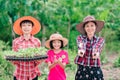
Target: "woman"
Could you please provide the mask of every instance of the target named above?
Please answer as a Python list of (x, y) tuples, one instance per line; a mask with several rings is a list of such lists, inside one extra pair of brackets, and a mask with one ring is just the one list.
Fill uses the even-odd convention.
[(100, 37), (97, 37), (95, 34), (101, 31), (104, 25), (104, 22), (103, 21), (95, 20), (94, 16), (88, 16), (84, 18), (83, 22), (82, 22), (79, 24), (78, 24), (76, 28), (77, 28), (77, 29), (81, 34), (81, 35), (77, 37), (78, 53), (78, 54), (75, 59), (75, 64), (77, 64), (78, 68), (75, 76), (75, 80), (104, 80), (102, 71), (100, 65), (100, 54), (104, 43), (104, 39)]

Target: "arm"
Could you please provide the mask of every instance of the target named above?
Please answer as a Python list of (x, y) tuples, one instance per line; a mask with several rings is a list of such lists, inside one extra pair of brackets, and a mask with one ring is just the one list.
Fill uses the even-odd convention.
[(58, 64), (64, 69), (66, 65), (65, 61), (63, 64), (60, 60), (59, 61), (58, 59)]
[(41, 47), (41, 42), (37, 37), (36, 40), (36, 47)]
[(49, 70), (51, 70), (54, 66), (55, 68), (56, 64), (58, 64), (64, 69), (66, 65), (66, 63), (62, 63), (61, 61), (57, 60), (57, 61), (53, 63), (49, 62), (48, 63)]
[[(34, 61), (35, 65), (36, 66), (37, 66), (43, 62), (44, 61), (46, 60), (43, 59), (41, 60), (36, 60)], [(39, 39), (37, 37), (36, 40), (36, 46), (38, 49), (41, 45), (41, 43)]]
[(94, 47), (93, 48), (93, 49), (94, 54), (96, 52), (101, 53), (101, 51), (102, 51), (105, 40), (103, 38), (99, 38), (96, 43)]
[(68, 52), (66, 51), (64, 51), (61, 57), (61, 58), (58, 59), (58, 64), (64, 69), (66, 66), (67, 63), (68, 65), (69, 61)]
[(52, 62), (48, 62), (48, 67), (50, 71), (53, 67), (55, 67), (57, 63), (57, 62), (58, 61), (51, 63)]
[(16, 43), (16, 38), (14, 41), (13, 39), (12, 46), (12, 50), (14, 51), (18, 51), (18, 47)]
[(79, 36), (78, 35), (77, 40), (78, 51), (78, 55), (81, 57), (83, 57), (85, 52), (84, 47), (84, 42), (83, 42), (81, 37)]
[(92, 51), (93, 55), (93, 59), (95, 59), (99, 58), (101, 51), (102, 51), (105, 40), (103, 38), (99, 38), (94, 47), (93, 48), (93, 53)]
[(100, 54), (102, 50), (105, 42), (106, 41), (102, 38), (99, 42), (98, 46), (97, 44), (98, 48), (98, 50)]
[[(13, 41), (12, 46), (12, 50), (17, 51), (18, 51), (18, 47), (16, 43), (16, 39), (14, 40)], [(19, 62), (20, 61), (10, 61), (12, 64), (17, 65)]]
[[(84, 56), (84, 51), (85, 53), (84, 48), (84, 46), (81, 36), (78, 36), (76, 40), (77, 41), (78, 51), (77, 55), (74, 60), (74, 63), (77, 64), (79, 63), (79, 58)], [(81, 43), (82, 43), (82, 44), (81, 45)]]

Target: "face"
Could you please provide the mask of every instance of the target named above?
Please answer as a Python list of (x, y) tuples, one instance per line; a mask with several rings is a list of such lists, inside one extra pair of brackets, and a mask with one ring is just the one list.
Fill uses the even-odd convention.
[(61, 41), (59, 40), (54, 40), (52, 44), (53, 44), (54, 49), (60, 49), (61, 45)]
[(89, 23), (85, 24), (85, 28), (84, 26), (85, 31), (87, 34), (88, 35), (94, 35), (96, 30), (96, 26), (94, 22), (87, 22)]
[(23, 33), (24, 34), (30, 34), (32, 30), (32, 28), (33, 28), (31, 23), (22, 23), (21, 26)]

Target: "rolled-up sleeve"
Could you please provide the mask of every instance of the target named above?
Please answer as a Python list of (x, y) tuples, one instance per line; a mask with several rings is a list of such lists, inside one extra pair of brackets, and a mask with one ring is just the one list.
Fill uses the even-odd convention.
[(78, 50), (83, 50), (84, 48), (84, 44), (80, 36), (77, 37), (77, 42)]
[(16, 40), (13, 40), (12, 45), (12, 50), (17, 51), (18, 51), (18, 47), (16, 43)]
[[(105, 40), (103, 38), (99, 38), (96, 43), (94, 47), (93, 48), (93, 52), (95, 52), (101, 53), (101, 52), (103, 48), (103, 44), (104, 46)], [(95, 51), (95, 50), (96, 50), (97, 51)]]
[[(84, 44), (85, 44), (82, 39), (81, 36), (78, 36), (76, 40), (78, 49), (78, 52), (85, 52), (84, 48)], [(77, 55), (74, 60), (74, 63), (77, 64), (79, 63), (79, 59), (80, 57), (81, 56)]]

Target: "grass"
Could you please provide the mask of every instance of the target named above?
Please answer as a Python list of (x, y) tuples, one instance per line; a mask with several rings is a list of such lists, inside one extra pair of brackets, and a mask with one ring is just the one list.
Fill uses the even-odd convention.
[(114, 67), (120, 67), (120, 57), (118, 57), (114, 62)]

